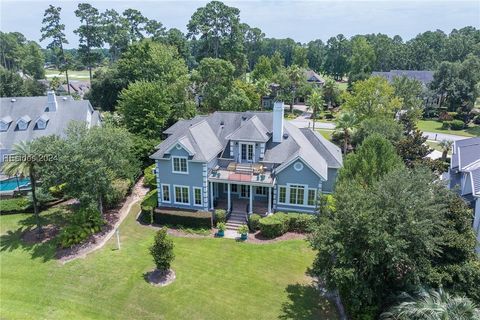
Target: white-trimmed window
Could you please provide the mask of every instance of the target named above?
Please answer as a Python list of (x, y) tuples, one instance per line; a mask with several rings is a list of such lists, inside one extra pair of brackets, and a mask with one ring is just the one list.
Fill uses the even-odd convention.
[(309, 206), (315, 206), (316, 196), (316, 190), (314, 189), (308, 189), (308, 193), (307, 204)]
[(185, 157), (172, 157), (172, 172), (175, 173), (188, 173), (188, 169), (187, 158)]
[(285, 204), (300, 206), (309, 207), (313, 207), (316, 205), (317, 195), (317, 188), (309, 188), (308, 185), (292, 184), (287, 184), (287, 186), (278, 186), (278, 203)]
[(170, 185), (166, 184), (162, 184), (162, 202), (171, 202), (170, 197)]
[[(232, 193), (238, 193), (238, 185), (236, 184), (230, 184), (231, 192)], [(228, 191), (228, 185), (226, 182), (224, 185), (224, 192), (227, 193)]]
[(187, 186), (174, 186), (175, 198), (175, 200), (174, 198), (176, 204), (189, 204), (189, 187)]
[(284, 186), (279, 186), (279, 199), (279, 203), (286, 203), (286, 196), (287, 192), (286, 191), (286, 187)]
[(198, 187), (194, 187), (193, 189), (194, 195), (194, 205), (198, 206), (202, 206), (202, 189)]
[(304, 203), (305, 190), (305, 186), (299, 185), (290, 185), (289, 187), (290, 191), (289, 202), (291, 204), (299, 205), (303, 205)]
[(261, 186), (257, 186), (255, 189), (255, 191), (256, 195), (260, 195), (264, 196), (268, 195), (268, 188), (266, 187)]

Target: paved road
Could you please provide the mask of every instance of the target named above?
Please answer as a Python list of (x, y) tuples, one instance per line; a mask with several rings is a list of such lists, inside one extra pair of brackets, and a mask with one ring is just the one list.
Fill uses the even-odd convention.
[[(445, 140), (456, 141), (469, 138), (469, 137), (462, 136), (442, 133), (424, 132), (423, 131), (423, 135), (428, 137), (428, 140), (437, 141)], [(290, 120), (291, 123), (300, 128), (310, 127), (312, 126), (312, 122), (310, 118), (311, 113), (305, 112), (294, 120)], [(335, 123), (316, 122), (314, 126), (318, 129), (328, 129), (332, 130), (335, 129)]]

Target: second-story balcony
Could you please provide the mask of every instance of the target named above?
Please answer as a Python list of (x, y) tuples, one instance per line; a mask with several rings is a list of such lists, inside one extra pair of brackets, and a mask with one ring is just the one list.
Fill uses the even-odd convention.
[(274, 182), (274, 175), (272, 171), (267, 169), (262, 163), (245, 163), (229, 162), (227, 163), (221, 163), (211, 170), (208, 180), (214, 182), (218, 182), (242, 184), (265, 186), (273, 186)]

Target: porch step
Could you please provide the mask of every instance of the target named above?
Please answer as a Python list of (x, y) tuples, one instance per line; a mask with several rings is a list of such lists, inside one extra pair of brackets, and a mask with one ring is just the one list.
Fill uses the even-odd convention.
[(226, 229), (230, 230), (234, 230), (234, 231), (238, 230), (239, 227), (247, 223), (247, 215), (244, 213), (234, 213), (236, 212), (232, 213), (226, 223)]

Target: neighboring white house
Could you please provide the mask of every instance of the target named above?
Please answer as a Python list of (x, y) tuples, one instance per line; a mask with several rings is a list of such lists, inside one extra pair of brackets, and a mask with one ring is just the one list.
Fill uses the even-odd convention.
[(449, 185), (450, 189), (458, 188), (458, 191), (462, 197), (469, 202), (474, 210), (474, 218), (473, 225), (479, 244), (476, 249), (480, 254), (480, 138), (471, 138), (454, 142), (450, 168), (449, 173), (450, 180)]
[(95, 111), (88, 100), (75, 100), (70, 96), (65, 96), (57, 97), (53, 91), (48, 91), (47, 96), (25, 97), (6, 97), (0, 99), (0, 165), (3, 161), (4, 155), (9, 154), (12, 147), (15, 143), (22, 141), (29, 141), (39, 137), (50, 135), (56, 135), (63, 136), (66, 128), (71, 121), (85, 122), (89, 128), (99, 124), (101, 120), (98, 111)]

